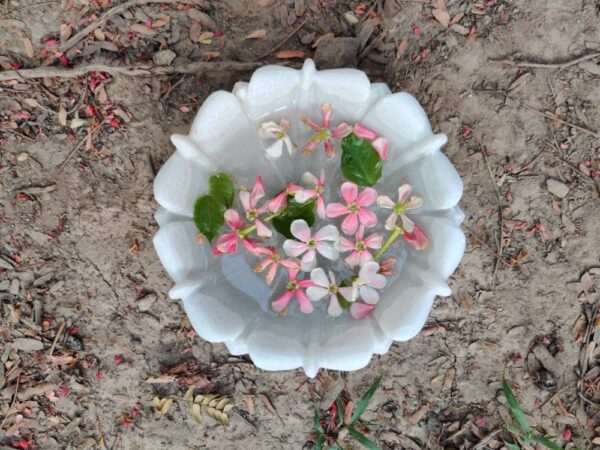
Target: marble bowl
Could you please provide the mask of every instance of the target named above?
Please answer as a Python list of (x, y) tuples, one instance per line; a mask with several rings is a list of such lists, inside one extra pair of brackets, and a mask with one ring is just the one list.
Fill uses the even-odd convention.
[[(266, 370), (287, 370), (301, 367), (309, 377), (315, 376), (319, 368), (349, 371), (364, 368), (374, 354), (385, 354), (393, 341), (406, 341), (414, 337), (423, 327), (436, 296), (448, 296), (452, 293), (445, 280), (454, 272), (464, 252), (466, 239), (460, 228), (464, 216), (458, 205), (464, 185), (453, 165), (440, 150), (447, 141), (445, 134), (433, 134), (426, 113), (414, 97), (406, 93), (392, 93), (384, 83), (371, 83), (362, 71), (352, 69), (318, 70), (310, 59), (300, 71), (280, 66), (264, 66), (253, 73), (250, 82), (237, 82), (232, 92), (218, 91), (209, 96), (198, 111), (188, 135), (173, 135), (170, 139), (177, 149), (160, 170), (154, 182), (154, 196), (160, 206), (155, 216), (160, 228), (154, 238), (154, 246), (163, 265), (175, 284), (168, 295), (180, 300), (197, 334), (207, 341), (224, 343), (233, 355), (248, 354), (257, 367)], [(360, 122), (391, 141), (390, 154), (377, 190), (393, 195), (401, 181), (408, 181), (424, 201), (417, 221), (429, 237), (430, 245), (426, 250), (417, 252), (405, 245), (400, 249), (398, 274), (388, 283), (374, 312), (362, 320), (355, 320), (346, 314), (333, 319), (322, 313), (302, 314), (292, 311), (286, 316), (277, 315), (268, 307), (279, 285), (267, 286), (262, 276), (252, 271), (252, 262), (244, 255), (213, 255), (209, 245), (197, 244), (193, 213), (195, 200), (207, 192), (207, 179), (216, 172), (225, 171), (241, 185), (251, 187), (257, 174), (261, 174), (268, 194), (278, 193), (288, 180), (298, 179), (306, 169), (317, 173), (321, 166), (334, 175), (338, 163), (332, 164), (319, 154), (311, 158), (285, 156), (275, 162), (265, 157), (265, 143), (259, 138), (257, 130), (262, 122), (286, 117), (292, 121), (291, 137), (297, 142), (305, 142), (312, 132), (299, 124), (300, 116), (307, 115), (319, 121), (320, 105), (325, 102), (333, 105), (335, 121)]]

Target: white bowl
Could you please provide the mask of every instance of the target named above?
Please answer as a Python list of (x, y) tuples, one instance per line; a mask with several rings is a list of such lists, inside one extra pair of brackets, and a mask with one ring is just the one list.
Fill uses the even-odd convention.
[[(425, 112), (414, 97), (406, 93), (392, 93), (384, 83), (371, 83), (363, 72), (354, 69), (316, 70), (312, 60), (307, 60), (301, 70), (277, 66), (267, 66), (256, 70), (249, 83), (238, 82), (232, 92), (218, 91), (207, 98), (194, 119), (189, 135), (174, 135), (170, 138), (177, 149), (161, 169), (154, 182), (154, 195), (160, 207), (155, 216), (160, 228), (154, 238), (154, 245), (162, 263), (175, 284), (169, 293), (172, 299), (181, 299), (195, 331), (208, 342), (224, 342), (233, 355), (249, 354), (256, 366), (266, 370), (287, 370), (302, 367), (308, 376), (315, 376), (319, 368), (349, 371), (365, 367), (373, 355), (386, 353), (393, 340), (406, 341), (415, 336), (423, 326), (436, 296), (448, 296), (451, 292), (445, 281), (455, 270), (464, 252), (465, 237), (459, 226), (465, 216), (457, 205), (464, 186), (454, 167), (440, 149), (448, 140), (444, 134), (433, 134)], [(207, 191), (207, 179), (217, 171), (228, 172), (238, 184), (251, 187), (257, 174), (261, 174), (268, 194), (276, 194), (286, 182), (298, 179), (306, 169), (317, 173), (321, 166), (335, 179), (338, 163), (331, 164), (322, 156), (289, 158), (287, 154), (275, 163), (264, 156), (265, 144), (258, 136), (257, 130), (262, 122), (286, 117), (292, 120), (291, 138), (300, 143), (306, 142), (311, 131), (299, 124), (299, 116), (306, 115), (319, 121), (320, 105), (325, 102), (333, 105), (335, 121), (360, 122), (391, 141), (390, 154), (377, 188), (393, 196), (401, 181), (408, 180), (424, 203), (417, 220), (428, 236), (431, 245), (424, 251), (415, 251), (404, 245), (398, 252), (400, 264), (397, 276), (388, 283), (374, 312), (362, 320), (353, 320), (348, 314), (333, 319), (322, 313), (278, 315), (269, 309), (269, 301), (282, 285), (267, 286), (260, 274), (253, 273), (251, 260), (241, 254), (214, 256), (209, 245), (197, 245), (193, 211), (195, 200)]]

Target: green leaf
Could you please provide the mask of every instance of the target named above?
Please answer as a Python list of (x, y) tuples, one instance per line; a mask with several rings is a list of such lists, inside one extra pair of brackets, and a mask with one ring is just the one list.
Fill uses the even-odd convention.
[(375, 185), (382, 175), (383, 162), (370, 142), (360, 138), (356, 134), (352, 133), (342, 140), (341, 170), (344, 177), (360, 186), (371, 186)]
[(381, 375), (374, 382), (369, 389), (363, 396), (358, 404), (351, 417), (350, 424), (354, 424), (360, 417), (366, 409), (374, 393), (378, 387), (381, 380)]
[(349, 308), (351, 305), (351, 303), (343, 296), (338, 292), (337, 295), (338, 301), (341, 307), (345, 309)]
[(315, 450), (323, 450), (323, 446), (325, 441), (325, 439), (324, 435), (318, 435), (315, 444)]
[(337, 410), (337, 417), (340, 425), (344, 424), (343, 423), (344, 415), (344, 411), (342, 401), (340, 396), (339, 395), (336, 402)]
[(224, 213), (225, 209), (223, 205), (218, 202), (211, 195), (205, 195), (198, 198), (194, 207), (194, 221), (198, 229), (207, 239), (212, 240), (218, 233), (224, 222)]
[(519, 403), (511, 389), (505, 378), (503, 378), (502, 388), (510, 409), (513, 415), (523, 430), (528, 434), (531, 432), (531, 429), (523, 411)]
[(314, 211), (315, 201), (307, 202), (309, 203), (300, 204), (292, 200), (288, 204), (279, 215), (275, 217), (272, 221), (274, 228), (281, 234), (290, 239), (296, 239), (291, 233), (290, 228), (293, 221), (301, 219), (305, 220), (309, 226), (313, 226), (315, 219)]
[(235, 185), (229, 176), (224, 173), (218, 173), (210, 177), (209, 182), (210, 195), (212, 195), (216, 201), (228, 208), (232, 207), (234, 198), (235, 190)]
[(552, 450), (564, 450), (550, 439), (546, 437), (531, 435), (533, 436), (529, 436), (529, 439), (534, 442), (541, 444), (548, 448)]
[(314, 428), (318, 436), (320, 435), (324, 435), (324, 430), (321, 424), (318, 410), (316, 409), (315, 408), (314, 421)]
[(510, 450), (521, 450), (519, 445), (513, 443), (509, 443), (505, 441), (504, 442), (504, 443), (507, 447)]
[(350, 426), (347, 428), (350, 435), (355, 439), (364, 447), (370, 450), (381, 450), (374, 442), (369, 439), (363, 434), (357, 431), (354, 427)]

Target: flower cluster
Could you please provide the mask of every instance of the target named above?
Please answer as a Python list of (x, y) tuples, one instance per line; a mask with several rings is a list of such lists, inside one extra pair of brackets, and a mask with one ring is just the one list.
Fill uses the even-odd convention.
[[(238, 189), (238, 202), (234, 201), (235, 185), (223, 174), (218, 174), (218, 181), (211, 180), (211, 194), (198, 199), (195, 211), (195, 219), (200, 232), (210, 240), (214, 237), (213, 252), (217, 254), (238, 252), (241, 244), (257, 261), (253, 271), (264, 274), (267, 285), (286, 286), (277, 294), (270, 307), (278, 313), (285, 313), (294, 299), (302, 313), (312, 313), (315, 303), (328, 301), (327, 312), (332, 317), (340, 316), (346, 308), (354, 319), (361, 319), (373, 311), (380, 298), (380, 293), (394, 273), (395, 257), (380, 260), (399, 238), (415, 250), (423, 250), (429, 244), (425, 232), (413, 221), (422, 206), (421, 198), (413, 194), (410, 184), (399, 185), (396, 202), (387, 195), (379, 195), (375, 187), (358, 181), (377, 179), (381, 176), (381, 166), (387, 159), (390, 148), (389, 141), (363, 125), (342, 123), (332, 127), (332, 105), (322, 104), (322, 120), (320, 124), (306, 116), (300, 120), (315, 133), (302, 148), (302, 155), (311, 155), (322, 145), (328, 159), (336, 156), (336, 142), (341, 141), (342, 152), (348, 152), (349, 158), (342, 155), (341, 170), (346, 179), (334, 192), (327, 192), (325, 170), (316, 175), (306, 171), (298, 184), (291, 182), (271, 198), (267, 198), (260, 175), (251, 189)], [(270, 142), (266, 147), (266, 157), (273, 159), (281, 158), (285, 150), (292, 157), (297, 147), (290, 136), (291, 122), (283, 118), (279, 124), (272, 121), (263, 123), (259, 129), (259, 137)], [(384, 213), (391, 209), (381, 228), (377, 212)], [(276, 232), (286, 237), (281, 245)], [(230, 229), (219, 235), (221, 225)], [(329, 197), (338, 197), (336, 201), (326, 202)], [(360, 165), (352, 162), (364, 158)]]

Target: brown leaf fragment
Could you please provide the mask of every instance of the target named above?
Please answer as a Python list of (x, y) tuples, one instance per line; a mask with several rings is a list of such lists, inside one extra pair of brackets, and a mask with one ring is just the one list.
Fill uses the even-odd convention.
[(131, 31), (132, 31), (147, 37), (152, 37), (156, 35), (157, 31), (153, 30), (153, 29), (141, 24), (133, 24), (131, 27)]
[(249, 414), (254, 415), (255, 409), (253, 397), (252, 395), (245, 395), (244, 398), (245, 403), (248, 410)]
[(144, 380), (145, 383), (149, 383), (158, 384), (175, 382), (176, 381), (176, 377), (177, 376), (173, 375), (162, 374), (157, 377), (149, 377)]
[(409, 42), (407, 38), (404, 38), (400, 43), (397, 48), (396, 57), (397, 59), (404, 55), (408, 49), (409, 45)]
[(69, 24), (64, 23), (60, 25), (60, 41), (62, 42), (66, 42), (64, 41), (68, 40), (72, 33), (73, 27)]
[(583, 290), (585, 292), (591, 291), (594, 286), (594, 280), (590, 273), (589, 272), (585, 272), (581, 277), (580, 279), (580, 283)]
[(287, 59), (300, 58), (300, 59), (304, 58), (305, 54), (305, 52), (301, 50), (296, 50), (291, 49), (287, 50), (282, 50), (278, 52), (277, 52), (275, 56), (280, 59)]
[(432, 14), (436, 21), (437, 21), (445, 27), (448, 27), (450, 22), (450, 18), (449, 13), (445, 10), (444, 10), (436, 8), (432, 10)]
[(423, 404), (408, 418), (408, 422), (411, 424), (415, 425), (423, 419), (428, 412), (429, 410), (429, 406), (425, 404)]
[(264, 29), (257, 29), (250, 33), (241, 40), (257, 39), (261, 39), (266, 37), (268, 32)]
[(446, 391), (451, 389), (455, 378), (456, 372), (456, 370), (453, 366), (446, 371), (442, 388), (442, 391)]
[(259, 396), (260, 399), (271, 414), (276, 415), (277, 415), (277, 412), (274, 406), (269, 398), (266, 394), (261, 393)]
[(22, 38), (25, 49), (26, 54), (29, 58), (33, 58), (35, 55), (34, 49), (31, 41), (28, 37), (24, 37)]
[(65, 107), (61, 104), (59, 107), (58, 121), (60, 125), (64, 127), (67, 126), (67, 112)]
[(420, 333), (420, 335), (425, 336), (430, 336), (434, 334), (441, 333), (445, 333), (446, 331), (445, 327), (441, 325), (437, 324), (436, 325), (432, 325), (430, 326), (424, 327)]
[(351, 419), (353, 411), (354, 411), (354, 404), (351, 400), (345, 405), (343, 420), (346, 425), (350, 424)]
[(200, 41), (200, 37), (202, 34), (202, 25), (199, 23), (193, 23), (190, 28), (189, 33), (190, 38), (192, 42), (196, 43)]

